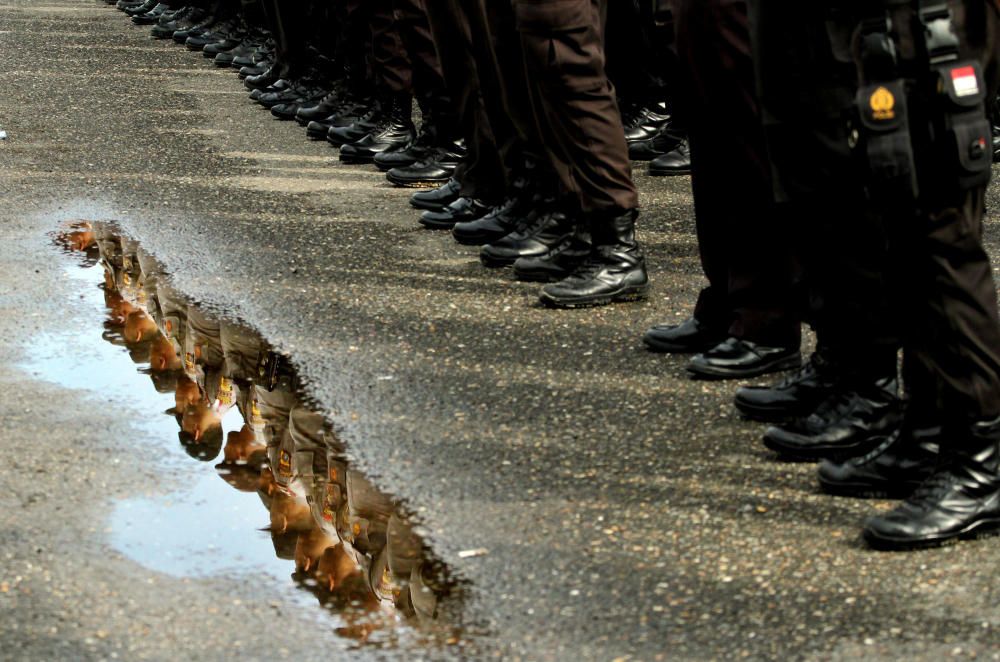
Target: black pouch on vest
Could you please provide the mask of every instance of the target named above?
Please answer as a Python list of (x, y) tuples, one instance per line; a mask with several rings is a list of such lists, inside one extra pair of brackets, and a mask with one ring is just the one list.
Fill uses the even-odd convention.
[(862, 86), (858, 91), (856, 101), (862, 133), (859, 145), (867, 167), (868, 175), (867, 179), (869, 195), (872, 199), (884, 201), (890, 204), (902, 204), (914, 202), (919, 194), (916, 166), (907, 110), (906, 89), (903, 79), (890, 82)]
[(942, 176), (953, 178), (959, 190), (964, 191), (984, 186), (988, 183), (991, 174), (992, 154), (992, 131), (985, 109), (986, 89), (980, 64), (976, 60), (950, 63), (937, 67), (937, 117), (935, 123), (938, 130), (937, 140), (942, 166)]

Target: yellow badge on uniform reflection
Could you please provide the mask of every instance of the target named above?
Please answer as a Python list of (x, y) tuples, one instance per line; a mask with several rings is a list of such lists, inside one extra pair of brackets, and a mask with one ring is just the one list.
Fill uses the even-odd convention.
[(291, 466), (291, 456), (289, 452), (282, 450), (279, 456), (279, 473), (281, 476), (286, 478), (291, 477), (292, 473)]
[(870, 98), (870, 106), (873, 112), (873, 118), (877, 120), (889, 120), (894, 119), (896, 115), (895, 110), (896, 101), (894, 96), (886, 87), (878, 87), (872, 94)]
[(231, 406), (235, 399), (233, 384), (231, 381), (223, 377), (220, 381), (218, 399), (220, 404), (224, 406)]

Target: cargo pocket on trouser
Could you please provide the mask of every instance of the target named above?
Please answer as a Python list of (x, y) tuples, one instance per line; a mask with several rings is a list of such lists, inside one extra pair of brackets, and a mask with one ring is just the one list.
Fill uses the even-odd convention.
[(599, 17), (592, 0), (517, 0), (515, 7), (518, 30), (521, 34), (527, 68), (546, 86), (556, 86), (572, 90), (592, 90), (602, 86), (604, 79), (604, 63), (601, 45)]

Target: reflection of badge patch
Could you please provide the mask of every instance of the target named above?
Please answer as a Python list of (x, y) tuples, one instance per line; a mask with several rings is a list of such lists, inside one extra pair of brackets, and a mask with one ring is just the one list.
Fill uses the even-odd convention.
[(970, 66), (965, 66), (952, 69), (951, 74), (952, 82), (956, 96), (961, 97), (970, 96), (979, 94), (979, 87), (978, 78), (974, 67)]
[(224, 377), (220, 378), (218, 399), (220, 404), (224, 406), (229, 406), (233, 404), (234, 400), (233, 384)]
[(187, 372), (193, 372), (195, 368), (194, 362), (194, 358), (191, 353), (185, 353), (185, 368)]
[(131, 258), (127, 256), (123, 256), (123, 260), (122, 261), (123, 265), (123, 269), (128, 270), (126, 271), (131, 271), (133, 267), (133, 263)]
[(339, 474), (338, 469), (334, 467), (329, 468), (329, 478), (331, 482), (338, 482)]
[(896, 101), (894, 96), (886, 87), (878, 87), (872, 94), (869, 101), (873, 114), (873, 118), (877, 120), (890, 120), (896, 118), (895, 109)]
[(282, 450), (279, 456), (279, 474), (283, 477), (291, 477), (292, 473), (291, 466), (291, 455), (288, 451)]
[(127, 286), (131, 285), (131, 279), (128, 273), (123, 273), (122, 279), (125, 286)]
[(262, 424), (265, 422), (256, 401), (253, 401), (251, 405), (251, 418), (252, 424)]

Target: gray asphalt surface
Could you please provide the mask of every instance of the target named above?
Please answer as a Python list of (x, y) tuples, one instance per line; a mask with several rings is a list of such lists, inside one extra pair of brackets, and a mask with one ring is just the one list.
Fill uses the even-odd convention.
[[(216, 70), (198, 54), (158, 41), (97, 0), (1, 0), (0, 5), (0, 124), (11, 136), (0, 144), (0, 363), (3, 468), (0, 472), (0, 659), (125, 659), (324, 658), (343, 647), (329, 627), (286, 605), (266, 583), (219, 578), (177, 579), (131, 561), (110, 547), (107, 517), (114, 502), (139, 494), (160, 496), (184, 483), (183, 469), (162, 466), (144, 447), (140, 412), (127, 398), (51, 385), (34, 374), (26, 357), (40, 340), (71, 357), (93, 352), (73, 332), (101, 319), (81, 298), (46, 233), (71, 219), (115, 220), (167, 265), (180, 288), (209, 307), (244, 318), (293, 356), (312, 392), (346, 440), (356, 463), (420, 514), (433, 547), (472, 586), (468, 617), (488, 628), (478, 645), (493, 654), (522, 659), (1000, 659), (1000, 541), (995, 539), (913, 554), (879, 554), (866, 549), (857, 535), (864, 515), (889, 505), (819, 495), (812, 465), (777, 462), (758, 442), (762, 427), (739, 420), (729, 402), (735, 385), (688, 381), (683, 359), (650, 355), (638, 338), (651, 323), (683, 319), (701, 286), (688, 181), (637, 178), (643, 197), (642, 232), (656, 289), (648, 303), (557, 313), (535, 305), (536, 288), (480, 266), (475, 252), (418, 226), (406, 197), (369, 168), (341, 166), (326, 144), (308, 143), (298, 125), (277, 122), (248, 99), (234, 72)], [(355, 656), (412, 659), (438, 652), (398, 650), (354, 652)], [(987, 231), (992, 252), (1000, 254), (1000, 229), (992, 218)], [(459, 550), (488, 549), (487, 555), (460, 559)]]

